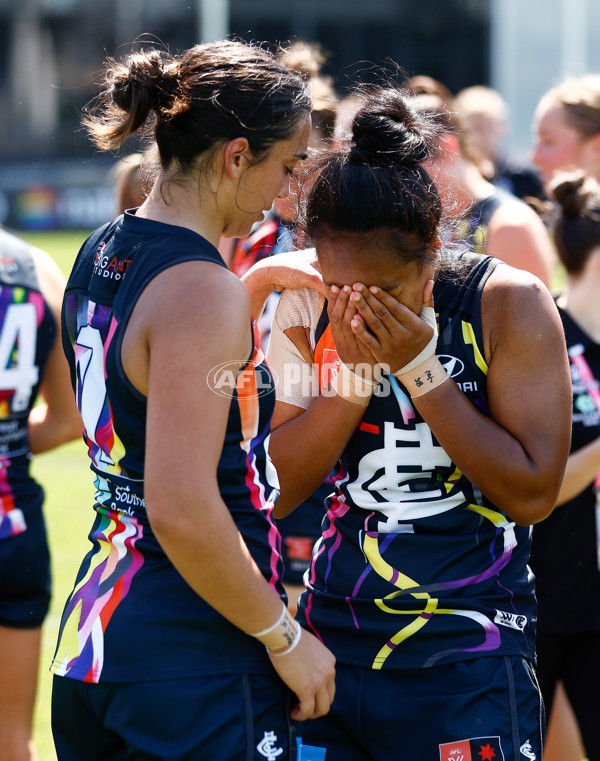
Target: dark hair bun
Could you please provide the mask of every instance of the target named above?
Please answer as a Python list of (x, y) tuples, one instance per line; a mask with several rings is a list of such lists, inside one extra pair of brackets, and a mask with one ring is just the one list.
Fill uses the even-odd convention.
[(152, 50), (132, 54), (123, 64), (114, 67), (113, 72), (111, 93), (113, 102), (125, 112), (147, 114), (151, 111), (169, 111), (179, 83), (177, 60), (162, 51)]
[(588, 180), (583, 172), (568, 173), (570, 174), (563, 173), (557, 176), (551, 184), (550, 189), (553, 196), (562, 209), (562, 214), (566, 217), (576, 217), (581, 214), (590, 195), (593, 191)]
[(371, 100), (368, 107), (363, 107), (356, 113), (352, 126), (352, 139), (353, 145), (350, 150), (350, 159), (354, 158), (370, 164), (383, 160), (407, 167), (415, 167), (430, 155), (430, 148), (428, 131), (419, 116), (398, 90), (383, 90), (378, 94), (376, 104)]

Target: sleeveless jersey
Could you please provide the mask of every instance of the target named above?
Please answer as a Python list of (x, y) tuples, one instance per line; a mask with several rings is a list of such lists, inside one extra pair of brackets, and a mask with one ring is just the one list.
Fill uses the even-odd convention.
[(497, 209), (509, 200), (514, 200), (513, 195), (497, 187), (490, 196), (474, 203), (467, 213), (457, 224), (453, 232), (454, 241), (458, 243), (468, 251), (473, 251), (481, 254), (485, 253), (487, 242), (489, 225), (492, 218)]
[(25, 531), (27, 527), (27, 515), (41, 509), (44, 491), (29, 474), (30, 458), (28, 435), (28, 417), (35, 403), (47, 360), (57, 335), (56, 321), (42, 295), (39, 285), (31, 245), (0, 229), (0, 541)]
[[(339, 470), (332, 478), (337, 491), (326, 501), (327, 513), (305, 582), (307, 586), (299, 607), (300, 620), (331, 648), (339, 662), (372, 668), (411, 669), (488, 655), (522, 654), (533, 658), (535, 634), (535, 605), (532, 576), (527, 566), (531, 529), (519, 527), (475, 488), (451, 460), (411, 402), (410, 397), (396, 377), (385, 375), (341, 457)], [(439, 327), (436, 355), (470, 401), (482, 414), (489, 415), (486, 394), (487, 367), (482, 350), (481, 303), (482, 288), (498, 260), (465, 254), (466, 276), (440, 276), (433, 291)], [(336, 369), (337, 356), (328, 326), (323, 332), (315, 351), (321, 384), (327, 383)]]
[[(551, 515), (534, 527), (531, 560), (531, 566), (536, 577), (536, 586), (539, 608), (539, 631), (557, 634), (573, 634), (600, 630), (600, 508), (596, 508), (596, 491), (593, 482), (571, 500), (555, 508)], [(593, 399), (598, 395), (597, 386), (600, 375), (600, 345), (594, 342), (572, 319), (565, 311), (559, 308), (570, 358), (573, 393), (573, 415), (571, 452), (577, 451), (600, 437), (600, 401)], [(587, 374), (592, 380), (592, 385), (584, 381)]]
[[(63, 306), (63, 342), (85, 428), (85, 437), (96, 487), (95, 518), (89, 537), (93, 546), (84, 560), (64, 610), (52, 672), (88, 682), (117, 682), (211, 674), (271, 671), (264, 646), (235, 627), (208, 605), (181, 577), (159, 545), (147, 517), (144, 498), (144, 460), (147, 399), (132, 386), (121, 363), (121, 349), (125, 330), (138, 298), (149, 282), (167, 268), (185, 261), (205, 261), (225, 265), (216, 249), (193, 231), (126, 214), (95, 232), (81, 248), (68, 283)], [(251, 359), (237, 376), (217, 476), (222, 496), (262, 574), (282, 597), (279, 537), (270, 513), (279, 486), (267, 453), (269, 427), (274, 401), (271, 377), (256, 340)]]

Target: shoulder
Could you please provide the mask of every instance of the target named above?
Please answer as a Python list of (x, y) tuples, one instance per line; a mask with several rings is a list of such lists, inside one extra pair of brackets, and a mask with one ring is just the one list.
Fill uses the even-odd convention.
[(243, 284), (235, 274), (217, 262), (202, 260), (192, 260), (175, 264), (160, 271), (150, 284), (154, 291), (153, 296), (162, 305), (171, 310), (185, 310), (191, 313), (216, 313), (221, 315), (229, 312), (236, 313), (249, 309), (249, 294)]
[(527, 271), (500, 262), (490, 275), (483, 289), (482, 302), (482, 316), (485, 334), (488, 336), (490, 349), (506, 339), (514, 340), (525, 343), (531, 340), (538, 340), (553, 334), (562, 336), (561, 323), (557, 307), (549, 290), (539, 278)]
[(156, 335), (170, 332), (178, 335), (178, 341), (187, 336), (195, 340), (222, 340), (226, 343), (247, 335), (247, 327), (250, 322), (250, 301), (248, 292), (237, 276), (219, 264), (206, 261), (186, 261), (163, 270), (150, 283), (141, 295), (136, 309)]
[(498, 207), (490, 222), (486, 251), (498, 257), (509, 264), (534, 273), (548, 286), (550, 284), (555, 255), (550, 236), (538, 214), (529, 206), (521, 200), (509, 197), (507, 201)]
[(520, 199), (508, 193), (503, 193), (503, 197), (494, 212), (490, 221), (490, 233), (501, 227), (504, 229), (523, 230), (529, 229), (533, 232), (540, 232), (547, 236), (547, 232), (540, 217), (530, 206)]
[(503, 262), (498, 262), (486, 281), (483, 298), (486, 305), (505, 303), (507, 307), (513, 304), (523, 302), (523, 304), (534, 303), (542, 303), (551, 305), (553, 312), (557, 312), (557, 308), (553, 298), (548, 289), (538, 277), (527, 271), (516, 268)]
[(17, 257), (25, 267), (30, 267), (32, 262), (37, 283), (33, 279), (30, 286), (35, 290), (39, 289), (52, 310), (56, 315), (60, 310), (66, 281), (60, 269), (52, 257), (46, 252), (36, 247), (16, 236), (4, 230), (0, 230), (0, 253), (2, 257), (11, 256)]

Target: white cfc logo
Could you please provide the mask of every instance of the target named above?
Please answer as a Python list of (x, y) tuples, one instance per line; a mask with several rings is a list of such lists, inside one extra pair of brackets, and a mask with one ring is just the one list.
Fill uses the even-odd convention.
[(521, 754), (531, 761), (535, 761), (536, 755), (529, 740), (527, 740), (520, 748)]
[(273, 731), (269, 732), (265, 732), (263, 738), (257, 746), (258, 752), (268, 761), (275, 761), (283, 752), (282, 747), (276, 747), (277, 737)]

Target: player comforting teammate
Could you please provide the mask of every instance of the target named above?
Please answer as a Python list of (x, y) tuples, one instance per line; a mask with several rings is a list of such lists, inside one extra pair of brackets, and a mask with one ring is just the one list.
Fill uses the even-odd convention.
[[(248, 43), (225, 41), (195, 46), (178, 56), (151, 50), (106, 63), (103, 92), (84, 122), (97, 147), (118, 150), (131, 134), (150, 133), (156, 160), (153, 183), (141, 205), (95, 231), (83, 244), (68, 281), (62, 307), (62, 336), (96, 489), (90, 545), (64, 608), (54, 660), (52, 726), (59, 761), (305, 759), (318, 751), (330, 761), (382, 761), (471, 758), (542, 759), (543, 708), (535, 674), (536, 611), (533, 578), (528, 568), (532, 526), (552, 513), (569, 453), (572, 395), (561, 319), (548, 289), (536, 277), (494, 258), (445, 245), (442, 201), (429, 171), (440, 165), (444, 132), (439, 120), (396, 86), (364, 88), (347, 137), (311, 156), (299, 220), (314, 249), (263, 259), (239, 281), (217, 251), (222, 237), (242, 239), (289, 188), (289, 177), (308, 151), (311, 101), (308, 84), (279, 57)], [(308, 499), (330, 475), (332, 484), (295, 620), (289, 613), (282, 579), (281, 540), (275, 521)], [(271, 290), (283, 291), (273, 323), (266, 365), (254, 321)], [(225, 368), (234, 382), (214, 388), (215, 368)], [(293, 382), (311, 376), (317, 385)]]

